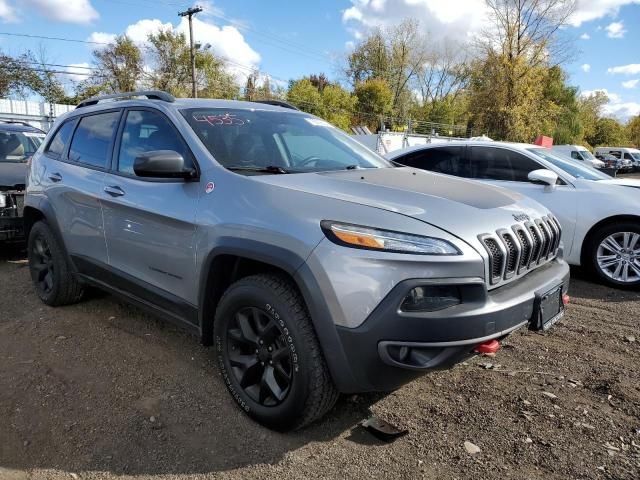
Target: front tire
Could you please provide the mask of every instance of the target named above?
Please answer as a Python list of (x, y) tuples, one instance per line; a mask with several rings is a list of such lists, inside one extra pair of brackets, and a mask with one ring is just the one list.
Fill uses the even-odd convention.
[(602, 227), (592, 237), (587, 247), (588, 263), (591, 269), (599, 280), (611, 286), (626, 288), (640, 288), (640, 224), (625, 222), (623, 223), (616, 223)]
[(303, 299), (293, 284), (285, 278), (278, 275), (265, 275), (247, 276), (230, 286), (218, 304), (214, 324), (214, 334), (218, 364), (225, 383), (235, 401), (251, 417), (268, 428), (280, 431), (296, 430), (321, 417), (332, 408), (338, 397), (338, 393), (332, 381)]
[(31, 228), (28, 239), (28, 259), (31, 277), (37, 294), (42, 302), (50, 306), (57, 306), (71, 304), (81, 300), (83, 293), (83, 287), (74, 276), (66, 257), (59, 243), (47, 223), (43, 221), (38, 221)]

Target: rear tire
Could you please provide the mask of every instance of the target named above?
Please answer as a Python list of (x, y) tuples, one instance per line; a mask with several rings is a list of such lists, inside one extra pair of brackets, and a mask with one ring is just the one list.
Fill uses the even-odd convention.
[(339, 395), (332, 381), (310, 318), (303, 300), (296, 287), (287, 279), (278, 275), (265, 274), (246, 277), (230, 286), (218, 304), (214, 324), (214, 335), (218, 364), (225, 383), (235, 401), (251, 417), (266, 427), (280, 431), (286, 431), (298, 429), (321, 417), (333, 407)]
[(31, 277), (37, 294), (42, 302), (50, 306), (58, 306), (76, 303), (83, 297), (83, 287), (73, 273), (65, 254), (55, 236), (45, 221), (38, 221), (31, 228), (28, 239), (28, 259)]
[(640, 224), (628, 222), (621, 222), (607, 225), (599, 229), (590, 239), (585, 251), (586, 255), (585, 262), (594, 275), (602, 282), (610, 286), (621, 288), (629, 288), (636, 289), (640, 288)]

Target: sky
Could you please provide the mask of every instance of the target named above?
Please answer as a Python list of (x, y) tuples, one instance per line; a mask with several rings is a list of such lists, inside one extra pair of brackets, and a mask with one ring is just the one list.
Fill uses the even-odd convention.
[[(406, 17), (418, 19), (427, 38), (438, 41), (445, 37), (463, 41), (471, 38), (486, 24), (485, 0), (325, 0), (318, 2), (295, 0), (205, 0), (195, 3), (204, 9), (194, 19), (194, 38), (228, 60), (230, 71), (240, 79), (254, 68), (269, 75), (274, 83), (285, 85), (287, 80), (322, 71), (334, 80), (342, 80), (340, 67), (345, 55), (370, 27), (396, 24)], [(111, 41), (116, 34), (127, 33), (134, 41), (144, 42), (148, 33), (162, 27), (188, 32), (186, 20), (177, 13), (195, 4), (190, 1), (172, 0), (0, 0), (0, 50), (16, 56), (28, 49), (45, 50), (49, 62), (70, 73), (62, 76), (69, 86), (91, 67), (92, 51)], [(577, 0), (577, 9), (562, 32), (574, 41), (574, 53), (564, 67), (569, 75), (569, 83), (578, 86), (583, 96), (598, 90), (604, 90), (611, 99), (604, 112), (623, 121), (640, 112), (640, 0)], [(64, 38), (75, 42), (19, 36), (14, 34)]]

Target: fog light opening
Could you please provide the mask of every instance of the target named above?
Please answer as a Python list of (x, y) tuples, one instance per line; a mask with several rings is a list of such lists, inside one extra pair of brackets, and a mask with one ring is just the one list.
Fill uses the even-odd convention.
[(401, 311), (406, 312), (413, 312), (436, 311), (451, 307), (461, 303), (461, 297), (458, 287), (454, 286), (421, 286), (412, 288), (403, 300), (400, 307)]

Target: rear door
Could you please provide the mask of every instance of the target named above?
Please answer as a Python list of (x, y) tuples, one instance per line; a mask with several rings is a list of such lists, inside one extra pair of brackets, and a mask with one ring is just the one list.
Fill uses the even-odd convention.
[(41, 178), (44, 184), (44, 191), (52, 206), (67, 250), (81, 272), (91, 274), (92, 265), (96, 263), (106, 263), (107, 259), (102, 212), (100, 202), (103, 180), (111, 155), (116, 131), (121, 113), (120, 108), (91, 114), (69, 120), (61, 126), (45, 149), (45, 171)]
[(195, 256), (194, 242), (196, 209), (201, 189), (198, 181), (187, 181), (180, 179), (159, 179), (136, 177), (133, 167), (135, 158), (143, 152), (158, 150), (172, 150), (181, 154), (185, 160), (185, 166), (195, 165), (194, 158), (186, 143), (169, 118), (159, 111), (151, 108), (132, 108), (126, 110), (118, 135), (114, 153), (112, 171), (104, 176), (101, 195), (104, 209), (105, 228), (110, 270), (121, 278), (124, 287), (137, 296), (146, 299), (172, 313), (184, 318), (184, 310), (197, 304)]

